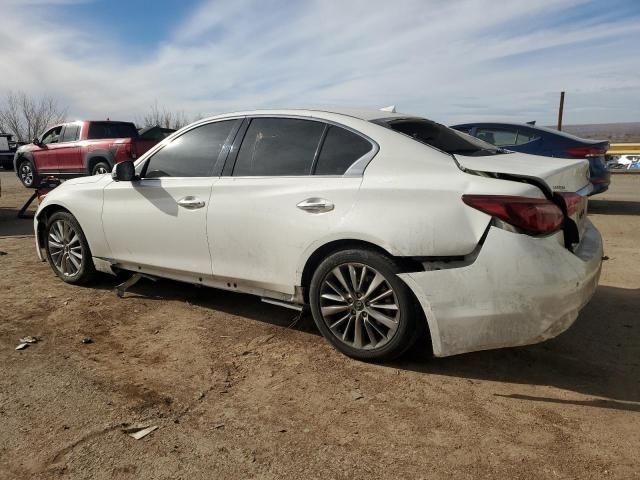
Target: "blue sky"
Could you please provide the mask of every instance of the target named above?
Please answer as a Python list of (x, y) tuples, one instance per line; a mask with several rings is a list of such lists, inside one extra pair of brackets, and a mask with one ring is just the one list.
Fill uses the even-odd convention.
[(51, 95), (68, 107), (70, 117), (78, 118), (140, 119), (153, 103), (191, 117), (241, 109), (314, 105), (339, 105), (380, 107), (395, 103), (399, 110), (419, 114), (446, 123), (496, 119), (555, 123), (559, 90), (567, 90), (565, 124), (640, 121), (640, 0), (585, 1), (579, 0), (496, 1), (492, 0), (188, 0), (130, 1), (101, 0), (0, 0), (3, 21), (0, 36), (0, 98), (11, 89)]

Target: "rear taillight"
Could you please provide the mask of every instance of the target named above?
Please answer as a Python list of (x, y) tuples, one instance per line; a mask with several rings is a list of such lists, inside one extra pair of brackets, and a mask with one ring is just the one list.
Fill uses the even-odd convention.
[(126, 143), (125, 146), (125, 152), (128, 157), (132, 159), (136, 159), (137, 156), (134, 150), (133, 145), (132, 143)]
[(590, 156), (596, 156), (605, 155), (606, 149), (599, 147), (579, 147), (566, 150), (565, 153), (570, 156), (582, 158)]
[(572, 216), (576, 213), (581, 211), (585, 209), (587, 201), (586, 197), (583, 196), (577, 193), (567, 192), (558, 192), (557, 194), (564, 202), (566, 210), (568, 216)]
[(560, 208), (552, 202), (546, 199), (533, 198), (514, 196), (490, 195), (463, 195), (462, 199), (464, 203), (474, 208), (499, 219), (529, 234), (546, 234), (554, 232), (560, 229), (564, 221), (564, 215)]

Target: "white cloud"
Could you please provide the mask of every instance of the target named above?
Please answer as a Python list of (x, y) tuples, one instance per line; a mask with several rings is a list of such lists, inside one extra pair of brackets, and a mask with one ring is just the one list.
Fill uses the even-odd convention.
[(0, 91), (12, 89), (51, 93), (70, 105), (70, 112), (77, 117), (130, 119), (146, 110), (155, 100), (171, 109), (183, 110), (189, 115), (265, 106), (283, 106), (313, 104), (341, 104), (375, 106), (397, 104), (401, 109), (446, 122), (496, 118), (553, 122), (559, 90), (567, 90), (566, 123), (636, 120), (640, 105), (640, 58), (635, 51), (640, 35), (640, 22), (632, 19), (599, 24), (592, 19), (558, 22), (566, 8), (580, 6), (581, 0), (542, 0), (534, 2), (495, 2), (486, 0), (453, 2), (414, 0), (380, 1), (344, 0), (297, 2), (269, 1), (211, 1), (202, 3), (142, 60), (128, 58), (125, 45), (108, 35), (108, 24), (98, 34), (81, 25), (63, 25), (46, 17), (42, 5), (0, 1), (0, 8), (8, 12), (0, 32), (0, 66)]

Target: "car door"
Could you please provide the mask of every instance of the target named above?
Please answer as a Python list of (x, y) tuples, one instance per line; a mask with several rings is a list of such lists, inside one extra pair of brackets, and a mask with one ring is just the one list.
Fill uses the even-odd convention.
[(80, 133), (81, 123), (76, 122), (67, 124), (63, 128), (60, 139), (56, 148), (56, 152), (59, 171), (62, 173), (79, 173), (84, 172), (81, 150), (78, 141)]
[(41, 173), (57, 173), (59, 166), (56, 147), (60, 137), (62, 126), (60, 125), (52, 128), (43, 134), (42, 138), (39, 145), (34, 145), (34, 149), (32, 152), (35, 162), (36, 169)]
[(307, 119), (286, 117), (257, 117), (249, 120), (239, 133), (220, 180), (214, 184), (208, 219), (213, 275), (225, 279), (235, 279), (229, 285), (293, 294), (298, 263), (302, 255), (310, 246), (330, 236), (333, 229), (339, 226), (353, 206), (362, 178), (358, 172), (348, 172), (350, 167), (361, 159), (366, 160), (375, 154), (377, 147), (373, 142), (357, 133), (338, 126)]
[(111, 258), (129, 268), (163, 272), (168, 276), (182, 273), (191, 276), (211, 276), (211, 261), (207, 233), (207, 212), (210, 207), (211, 188), (216, 180), (214, 169), (228, 138), (241, 120), (228, 120), (197, 125), (174, 139), (139, 165), (140, 179), (132, 182), (111, 182), (104, 190), (104, 203), (102, 217), (105, 236), (111, 252)]

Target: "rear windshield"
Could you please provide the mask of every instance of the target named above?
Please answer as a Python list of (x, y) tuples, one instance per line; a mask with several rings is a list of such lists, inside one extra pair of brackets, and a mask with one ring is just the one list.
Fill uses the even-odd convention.
[(467, 156), (487, 156), (507, 153), (505, 150), (471, 136), (438, 123), (422, 118), (406, 118), (402, 119), (385, 119), (377, 120), (374, 122), (411, 137), (420, 142), (429, 145), (449, 154), (457, 154)]
[(88, 139), (122, 138), (134, 138), (138, 136), (138, 132), (133, 123), (113, 122), (91, 122), (90, 125), (88, 135)]

